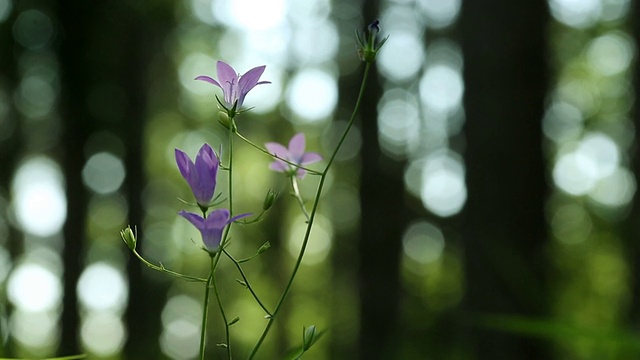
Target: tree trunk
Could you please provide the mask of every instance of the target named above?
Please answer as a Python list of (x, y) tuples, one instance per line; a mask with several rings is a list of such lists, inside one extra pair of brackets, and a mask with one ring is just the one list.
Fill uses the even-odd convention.
[[(470, 316), (489, 314), (532, 316), (542, 316), (548, 313), (547, 292), (544, 288), (544, 269), (545, 223), (544, 208), (547, 189), (543, 162), (541, 124), (546, 89), (545, 34), (547, 15), (545, 2), (524, 2), (476, 0), (464, 2), (461, 17), (462, 42), (465, 59), (464, 77), (466, 90), (465, 99), (467, 148), (466, 153), (468, 200), (464, 216), (463, 232), (466, 256), (466, 309)], [(546, 347), (540, 342), (490, 330), (471, 322), (469, 333), (471, 337), (470, 350), (479, 359), (548, 359)]]

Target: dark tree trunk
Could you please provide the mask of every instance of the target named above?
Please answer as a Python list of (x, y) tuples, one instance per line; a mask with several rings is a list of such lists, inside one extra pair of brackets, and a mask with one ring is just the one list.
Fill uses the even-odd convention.
[[(394, 357), (399, 302), (400, 296), (399, 267), (401, 239), (406, 223), (402, 166), (398, 165), (381, 153), (378, 138), (377, 117), (377, 104), (381, 96), (381, 89), (374, 66), (368, 80), (368, 84), (360, 114), (362, 135), (360, 192), (361, 210), (360, 237), (358, 246), (359, 264), (360, 323), (359, 352), (359, 359), (390, 359)], [(367, 23), (372, 21), (378, 17), (379, 1), (366, 1), (363, 10), (363, 17)]]
[[(546, 90), (545, 33), (547, 18), (546, 2), (540, 1), (516, 2), (505, 0), (475, 0), (464, 2), (460, 21), (465, 65), (464, 70), (467, 149), (465, 158), (467, 169), (468, 200), (464, 218), (463, 232), (466, 256), (466, 278), (467, 290), (465, 304), (470, 316), (481, 314), (498, 314), (532, 316), (543, 316), (547, 314), (548, 302), (544, 279), (545, 260), (543, 255), (546, 238), (544, 208), (547, 191), (543, 161), (541, 125)], [(494, 331), (472, 324), (470, 350), (478, 359), (548, 359), (546, 346), (540, 342)]]
[[(626, 226), (627, 233), (626, 244), (629, 249), (629, 261), (631, 268), (632, 283), (630, 284), (631, 288), (632, 296), (630, 303), (629, 316), (630, 325), (635, 329), (640, 329), (640, 244), (638, 240), (640, 237), (640, 223), (638, 220), (640, 216), (640, 196), (636, 193), (634, 198), (632, 210), (628, 218)], [(636, 59), (636, 65), (634, 77), (635, 101), (634, 115), (635, 143), (633, 150), (631, 167), (637, 182), (640, 178), (640, 156), (639, 152), (640, 148), (638, 144), (640, 140), (640, 113), (639, 109), (640, 99), (640, 62)], [(640, 4), (634, 1), (631, 12), (630, 10), (631, 28), (634, 29), (633, 35), (635, 39), (636, 49), (640, 48)]]
[[(149, 65), (154, 55), (162, 54), (163, 40), (173, 23), (172, 13), (166, 2), (155, 2), (67, 1), (61, 6), (60, 17), (61, 33), (60, 58), (62, 78), (62, 113), (65, 123), (64, 154), (64, 166), (67, 184), (68, 212), (65, 234), (64, 262), (65, 266), (65, 296), (62, 322), (63, 326), (60, 353), (67, 355), (79, 352), (77, 336), (79, 321), (75, 286), (82, 269), (84, 240), (88, 197), (81, 179), (81, 171), (85, 161), (85, 145), (89, 136), (96, 130), (106, 130), (118, 136), (125, 146), (125, 154), (118, 153), (118, 145), (106, 144), (104, 150), (111, 150), (125, 157), (126, 177), (123, 189), (129, 201), (129, 220), (132, 226), (141, 226), (144, 218), (141, 196), (145, 184), (143, 138), (147, 106)], [(166, 289), (164, 285), (144, 280), (140, 262), (135, 258), (128, 263), (127, 272), (129, 279), (129, 302), (125, 316), (128, 337), (124, 352), (131, 359), (160, 358), (158, 339), (161, 330), (160, 313), (165, 300)], [(104, 94), (94, 95), (105, 89), (110, 89)], [(113, 246), (122, 246), (124, 252), (124, 244), (119, 242)], [(119, 236), (114, 232), (114, 240)]]

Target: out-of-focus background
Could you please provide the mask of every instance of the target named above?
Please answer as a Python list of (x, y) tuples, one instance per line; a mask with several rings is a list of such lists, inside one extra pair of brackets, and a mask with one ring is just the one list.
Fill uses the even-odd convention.
[[(383, 36), (391, 35), (372, 72), (359, 118), (330, 174), (302, 268), (259, 358), (274, 360), (301, 343), (302, 327), (313, 324), (327, 331), (305, 359), (628, 359), (640, 357), (639, 209), (637, 190), (638, 161), (636, 101), (640, 86), (636, 72), (640, 25), (640, 6), (632, 0), (557, 0), (520, 2), (507, 0), (195, 0), (179, 1), (161, 0), (0, 0), (0, 357), (43, 357), (84, 353), (93, 359), (192, 359), (197, 357), (203, 285), (176, 280), (148, 269), (132, 256), (117, 234), (126, 225), (138, 226), (140, 252), (151, 261), (197, 277), (207, 275), (208, 257), (195, 245), (201, 237), (177, 212), (185, 207), (177, 198), (190, 199), (190, 191), (175, 166), (174, 147), (194, 155), (203, 142), (227, 148), (226, 130), (217, 122), (216, 86), (192, 80), (200, 74), (215, 76), (216, 60), (225, 60), (242, 73), (254, 66), (267, 65), (263, 78), (273, 83), (253, 89), (244, 103), (254, 109), (237, 120), (239, 131), (259, 145), (271, 140), (284, 143), (299, 130), (307, 134), (307, 150), (330, 155), (354, 105), (363, 70), (355, 49), (353, 33), (379, 17)], [(230, 251), (239, 258), (250, 256), (266, 240), (273, 247), (243, 268), (258, 292), (272, 308), (287, 281), (306, 225), (282, 175), (267, 171), (270, 159), (238, 141), (235, 148), (237, 210), (257, 213), (269, 187), (283, 194), (259, 226), (235, 227)], [(227, 313), (241, 320), (230, 329), (236, 358), (245, 358), (266, 323), (263, 312), (235, 279), (240, 277), (232, 263), (222, 261), (217, 273)], [(223, 352), (212, 344), (224, 341), (216, 306), (211, 307), (208, 358), (222, 358)], [(301, 184), (304, 197), (311, 198), (319, 178), (308, 175)]]

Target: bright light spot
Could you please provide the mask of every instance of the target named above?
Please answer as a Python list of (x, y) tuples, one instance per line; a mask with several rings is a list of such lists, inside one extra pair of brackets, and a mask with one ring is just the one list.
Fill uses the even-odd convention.
[(206, 75), (217, 79), (216, 68), (216, 60), (209, 56), (201, 53), (191, 53), (182, 60), (179, 65), (178, 68), (179, 79), (182, 86), (189, 91), (195, 94), (202, 95), (210, 95), (217, 94), (222, 100), (222, 91), (216, 86), (203, 81), (193, 80), (200, 75)]
[(426, 160), (423, 158), (411, 161), (405, 170), (404, 175), (404, 181), (405, 187), (409, 193), (410, 193), (414, 196), (419, 197), (421, 196), (422, 186), (422, 175)]
[[(330, 251), (333, 234), (333, 229), (330, 222), (324, 217), (320, 215), (316, 215), (314, 225), (309, 238), (303, 260), (303, 264), (308, 265), (314, 265), (319, 263), (326, 259)], [(294, 258), (298, 257), (303, 241), (307, 227), (303, 217), (297, 217), (290, 228), (288, 247), (290, 255)]]
[(594, 187), (596, 182), (597, 176), (595, 167), (590, 159), (580, 156), (574, 152), (562, 155), (557, 161), (553, 170), (553, 178), (556, 185), (562, 190), (572, 195), (584, 195)]
[(125, 169), (121, 159), (108, 152), (100, 152), (91, 156), (87, 161), (82, 171), (83, 180), (86, 186), (95, 192), (103, 195), (112, 193), (118, 190), (124, 181), (125, 175)]
[(31, 50), (37, 50), (41, 49), (47, 45), (53, 36), (53, 25), (49, 16), (38, 10), (27, 10), (20, 14), (14, 23), (13, 30), (13, 34), (16, 41), (23, 46)]
[(18, 222), (25, 232), (38, 236), (44, 237), (53, 235), (60, 231), (66, 218), (66, 199), (63, 187), (62, 175), (57, 164), (45, 157), (37, 157), (31, 159), (20, 166), (13, 180), (12, 186), (15, 212)]
[(584, 119), (579, 109), (565, 102), (559, 101), (555, 101), (547, 110), (543, 119), (543, 131), (546, 136), (557, 143), (561, 143), (572, 140), (577, 140), (583, 131), (584, 125)]
[(161, 348), (164, 354), (174, 359), (191, 359), (196, 357), (198, 353), (200, 326), (202, 307), (201, 303), (190, 297), (185, 295), (177, 295), (168, 300), (161, 314), (163, 329), (160, 339)]
[(118, 311), (124, 308), (128, 295), (127, 285), (122, 273), (112, 266), (102, 262), (98, 262), (87, 267), (82, 273), (78, 282), (77, 289), (78, 297), (81, 304), (91, 311)]
[(598, 203), (612, 208), (627, 205), (632, 199), (636, 191), (636, 182), (633, 174), (625, 168), (618, 168), (611, 174), (601, 179), (590, 193), (589, 196)]
[(381, 73), (392, 80), (397, 81), (413, 80), (417, 75), (425, 59), (424, 52), (423, 41), (416, 32), (401, 31), (393, 34), (393, 40), (385, 42), (384, 51), (379, 52), (378, 59)]
[(450, 154), (441, 153), (432, 155), (426, 160), (422, 175), (421, 199), (425, 208), (437, 215), (443, 217), (454, 215), (460, 211), (466, 202), (467, 195), (467, 191), (464, 178), (464, 168), (462, 162), (457, 157)]
[(42, 349), (54, 347), (59, 336), (59, 329), (57, 317), (54, 311), (31, 312), (23, 309), (19, 309), (11, 314), (10, 323), (10, 332), (12, 337), (25, 346), (34, 349)]
[(549, 0), (551, 12), (555, 19), (567, 25), (578, 28), (584, 28), (592, 26), (599, 20), (602, 10), (601, 0)]
[(338, 97), (336, 80), (335, 77), (322, 70), (312, 69), (300, 71), (294, 76), (287, 90), (286, 99), (287, 104), (296, 115), (309, 122), (314, 122), (322, 120), (328, 117), (332, 112), (336, 106)]
[(404, 155), (406, 151), (420, 142), (421, 126), (420, 116), (416, 103), (400, 99), (395, 99), (382, 102), (378, 117), (378, 131), (381, 144), (386, 150), (396, 155)]
[(555, 212), (551, 220), (551, 228), (554, 235), (560, 242), (571, 245), (580, 243), (586, 240), (591, 232), (593, 227), (592, 221), (587, 211), (580, 204), (569, 204), (559, 207)]
[(459, 13), (461, 5), (461, 0), (420, 0), (418, 5), (427, 18), (427, 25), (432, 28), (437, 29), (451, 25), (456, 19)]
[(11, 12), (12, 8), (12, 4), (11, 0), (0, 0), (0, 23), (1, 23), (6, 20), (9, 16)]
[(464, 88), (463, 81), (460, 72), (448, 65), (441, 64), (429, 67), (423, 76), (419, 85), (420, 95), (424, 104), (433, 110), (446, 113), (452, 112), (461, 106), (462, 97)]
[(616, 74), (625, 71), (630, 65), (633, 58), (633, 46), (631, 41), (628, 36), (618, 32), (614, 32), (599, 37), (593, 40), (589, 46), (587, 52), (587, 59), (590, 66), (597, 71), (606, 76)]
[(295, 64), (300, 65), (302, 64), (315, 65), (332, 60), (338, 49), (339, 36), (335, 24), (327, 20), (299, 26), (293, 33), (293, 53), (296, 58)]
[(221, 1), (212, 1), (213, 15), (221, 22), (231, 27), (240, 28), (255, 31), (260, 31), (272, 28), (280, 25), (284, 22), (287, 10), (287, 5), (285, 0), (272, 0), (268, 1), (260, 0), (225, 0)]
[(444, 237), (441, 231), (435, 226), (427, 222), (419, 222), (411, 225), (405, 232), (403, 238), (403, 247), (405, 255), (417, 262), (421, 264), (427, 264), (435, 261), (440, 258), (445, 247)]
[(586, 136), (575, 151), (578, 156), (583, 158), (593, 166), (595, 170), (597, 179), (603, 178), (612, 174), (618, 168), (620, 154), (616, 143), (609, 137), (601, 133), (595, 133)]
[(81, 337), (84, 347), (91, 353), (100, 357), (107, 357), (118, 353), (122, 348), (126, 339), (124, 325), (119, 317), (108, 313), (98, 313), (90, 312), (84, 320), (81, 327)]
[(601, 17), (603, 21), (614, 21), (619, 19), (626, 15), (629, 11), (630, 5), (630, 0), (601, 0), (603, 9), (602, 10), (602, 15)]
[(34, 118), (45, 116), (52, 110), (54, 104), (56, 93), (51, 84), (41, 77), (39, 76), (29, 76), (24, 78), (23, 78), (17, 90), (16, 105), (19, 108), (20, 112), (29, 117)]
[(58, 306), (61, 300), (62, 290), (60, 279), (53, 274), (50, 270), (38, 264), (30, 263), (25, 263), (17, 267), (10, 276), (8, 282), (8, 298), (14, 305), (21, 310), (29, 312), (37, 312), (50, 310)]
[(332, 10), (332, 0), (307, 0), (303, 1), (288, 1), (289, 13), (288, 20), (294, 22), (298, 25), (301, 25), (320, 20), (324, 20), (328, 18)]

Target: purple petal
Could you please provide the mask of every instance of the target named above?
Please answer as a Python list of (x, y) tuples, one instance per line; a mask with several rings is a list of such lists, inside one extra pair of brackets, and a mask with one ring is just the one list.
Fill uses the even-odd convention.
[(204, 222), (205, 220), (199, 215), (189, 212), (183, 210), (177, 214), (181, 216), (193, 224), (197, 229), (201, 231), (204, 227)]
[(208, 217), (204, 220), (205, 226), (202, 232), (203, 241), (208, 250), (213, 251), (217, 250), (220, 245), (222, 238), (222, 233), (224, 228), (229, 222), (229, 211), (226, 209), (219, 209), (210, 213)]
[[(265, 143), (265, 146), (270, 153), (282, 158), (289, 160), (289, 150), (281, 144), (273, 142)], [(289, 164), (281, 160), (277, 159), (270, 164), (270, 169), (281, 172), (285, 172), (289, 170)]]
[(266, 67), (264, 65), (253, 68), (240, 77), (238, 87), (238, 100), (240, 106), (243, 103), (247, 93), (251, 90), (256, 86)]
[(196, 168), (194, 164), (185, 152), (175, 148), (175, 156), (177, 165), (184, 179), (185, 179), (192, 190), (197, 186), (197, 172)]
[(287, 159), (289, 154), (289, 150), (281, 144), (273, 142), (270, 142), (265, 144), (266, 149), (270, 152), (269, 153), (273, 154), (279, 157)]
[(251, 213), (244, 213), (239, 215), (238, 215), (228, 220), (227, 224), (229, 224), (241, 218), (243, 218), (252, 215)]
[(195, 162), (195, 168), (197, 172), (197, 187), (193, 189), (198, 203), (203, 205), (209, 203), (215, 191), (217, 174), (219, 162), (218, 158), (213, 150), (206, 142), (200, 149)]
[(302, 156), (303, 156), (306, 144), (305, 137), (303, 133), (298, 133), (292, 137), (289, 143), (289, 154), (291, 158), (295, 163), (300, 164)]
[(298, 177), (300, 179), (304, 178), (305, 174), (306, 176), (307, 171), (303, 169), (298, 168), (296, 171), (296, 177)]
[(201, 75), (197, 77), (196, 76), (195, 80), (199, 80), (207, 82), (222, 88), (222, 86), (214, 79), (208, 76), (204, 75)]
[(314, 152), (306, 152), (308, 153), (304, 153), (301, 159), (300, 164), (302, 165), (309, 164), (320, 161), (324, 158), (319, 154)]
[(232, 67), (226, 63), (218, 60), (217, 65), (217, 73), (219, 82), (223, 90), (225, 100), (229, 105), (233, 105), (233, 103), (237, 98), (237, 90), (233, 88), (238, 86), (238, 75)]

